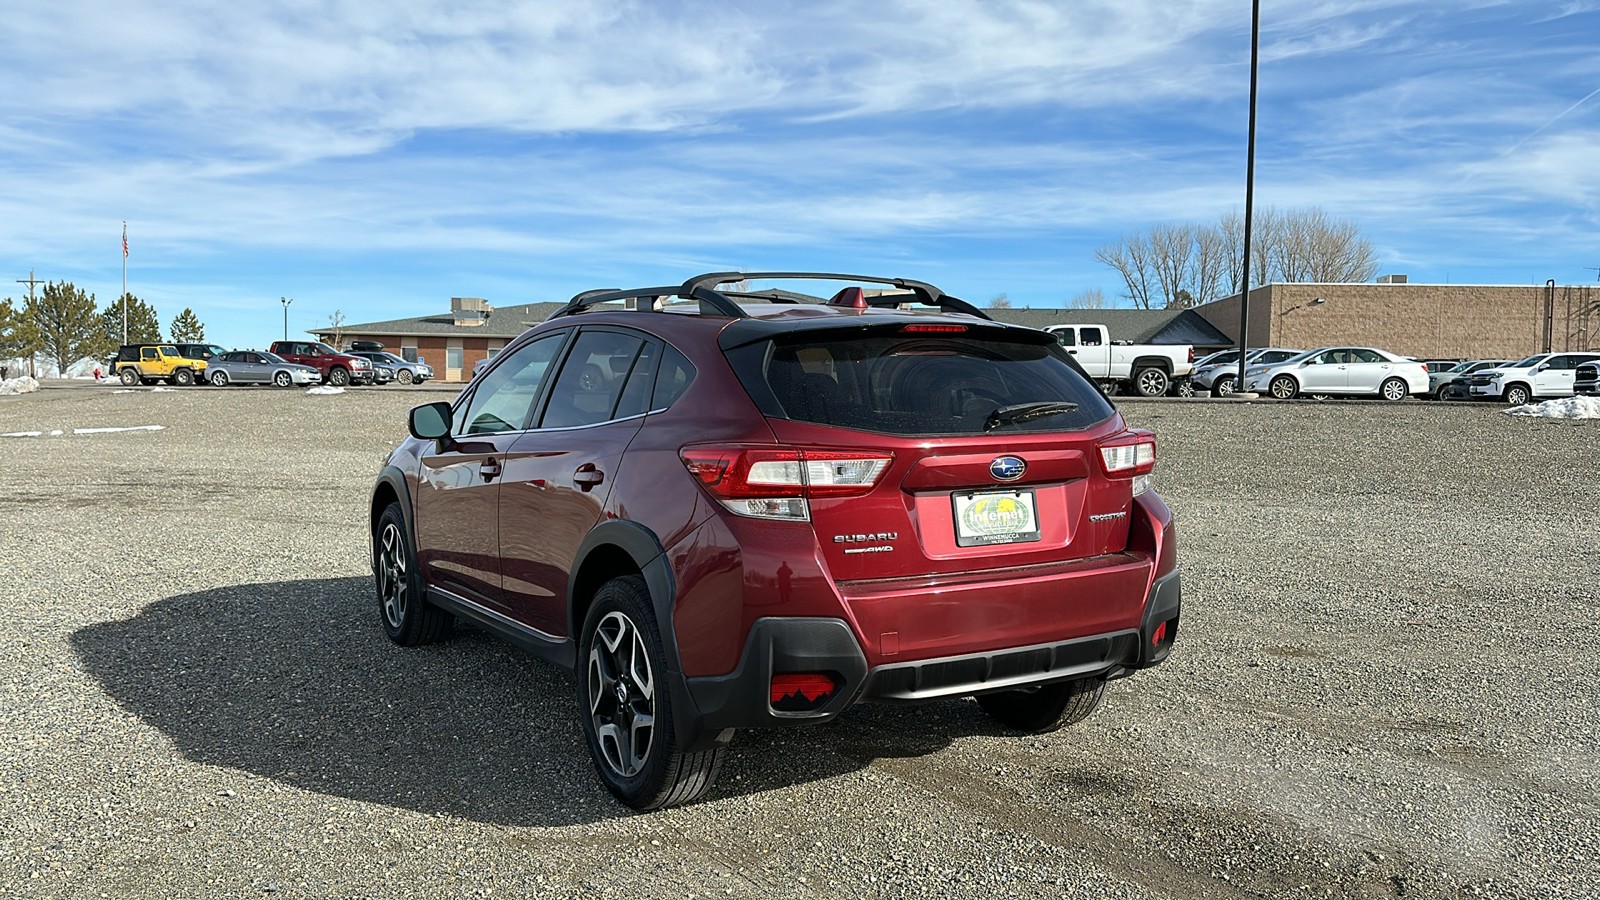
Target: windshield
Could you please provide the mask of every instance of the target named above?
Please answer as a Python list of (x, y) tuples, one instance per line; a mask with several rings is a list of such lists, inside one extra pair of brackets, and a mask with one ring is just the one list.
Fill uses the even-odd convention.
[(274, 353), (262, 351), (259, 355), (265, 358), (269, 363), (282, 364), (287, 364), (286, 360)]
[(1510, 368), (1528, 368), (1535, 365), (1545, 358), (1544, 354), (1538, 354), (1526, 358), (1511, 365)]
[(325, 343), (320, 342), (316, 342), (311, 345), (320, 350), (323, 354), (330, 355), (338, 355), (339, 351), (334, 350), (332, 347)]
[[(1204, 363), (1205, 366), (1224, 365), (1233, 362), (1237, 362), (1239, 354), (1237, 350), (1220, 351), (1207, 357)], [(1250, 351), (1253, 354), (1257, 351)]]

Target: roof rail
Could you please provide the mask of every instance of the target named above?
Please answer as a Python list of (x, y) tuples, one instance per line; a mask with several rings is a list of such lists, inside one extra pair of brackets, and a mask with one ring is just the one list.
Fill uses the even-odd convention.
[[(665, 297), (699, 301), (701, 314), (715, 314), (736, 318), (748, 318), (749, 314), (729, 295), (715, 289), (719, 286), (752, 279), (800, 279), (861, 282), (889, 285), (910, 291), (916, 302), (985, 319), (991, 318), (980, 309), (925, 282), (907, 279), (831, 273), (797, 272), (719, 272), (700, 275), (686, 280), (682, 285), (629, 289), (604, 289), (583, 291), (575, 295), (562, 307), (550, 315), (547, 320), (581, 313), (598, 304), (622, 300), (650, 300), (648, 304), (638, 305), (638, 309), (657, 310)], [(879, 307), (894, 306), (905, 301), (905, 295), (881, 295), (867, 298), (862, 295), (854, 305)], [(774, 302), (797, 302), (768, 296), (761, 298)], [(749, 292), (750, 297), (760, 296), (761, 292)]]

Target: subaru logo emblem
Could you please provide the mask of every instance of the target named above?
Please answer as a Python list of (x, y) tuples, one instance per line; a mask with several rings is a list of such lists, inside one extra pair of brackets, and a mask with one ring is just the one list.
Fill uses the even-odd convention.
[(1014, 456), (1004, 456), (995, 459), (990, 463), (989, 470), (993, 478), (1000, 481), (1012, 481), (1021, 477), (1026, 470), (1026, 463), (1021, 459)]

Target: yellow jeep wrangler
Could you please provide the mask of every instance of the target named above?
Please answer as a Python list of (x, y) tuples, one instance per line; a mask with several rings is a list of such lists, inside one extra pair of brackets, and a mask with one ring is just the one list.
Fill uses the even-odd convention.
[(188, 386), (202, 380), (207, 361), (185, 357), (173, 344), (139, 344), (120, 347), (115, 365), (117, 374), (124, 385), (148, 384), (158, 380), (164, 380), (178, 386)]

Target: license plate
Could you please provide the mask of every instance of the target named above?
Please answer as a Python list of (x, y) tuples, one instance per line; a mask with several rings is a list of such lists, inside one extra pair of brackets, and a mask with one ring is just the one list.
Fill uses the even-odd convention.
[(957, 545), (963, 547), (1040, 541), (1040, 532), (1035, 511), (1034, 493), (1029, 490), (956, 493), (952, 495)]

